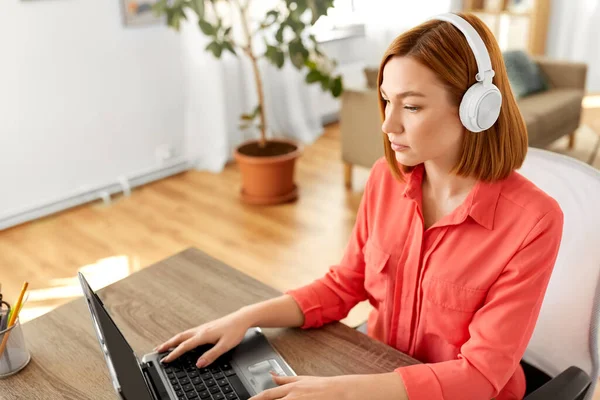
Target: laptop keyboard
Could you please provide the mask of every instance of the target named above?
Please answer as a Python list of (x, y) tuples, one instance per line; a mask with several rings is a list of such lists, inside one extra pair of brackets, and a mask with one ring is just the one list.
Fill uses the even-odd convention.
[[(210, 347), (203, 346), (187, 353), (175, 360), (169, 363), (162, 364), (163, 368), (167, 375), (171, 385), (177, 396), (178, 400), (247, 400), (250, 396), (231, 366), (226, 355), (222, 356), (206, 368), (197, 368), (195, 364), (200, 356)], [(161, 359), (169, 353), (164, 353), (160, 355)]]

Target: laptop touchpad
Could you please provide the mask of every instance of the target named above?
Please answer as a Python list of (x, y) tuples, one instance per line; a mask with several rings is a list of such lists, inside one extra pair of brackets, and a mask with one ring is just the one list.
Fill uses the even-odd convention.
[(287, 376), (279, 364), (275, 359), (269, 359), (250, 366), (248, 369), (252, 377), (251, 382), (258, 393), (268, 389), (276, 387), (277, 385), (273, 380), (270, 371), (274, 371), (278, 376)]

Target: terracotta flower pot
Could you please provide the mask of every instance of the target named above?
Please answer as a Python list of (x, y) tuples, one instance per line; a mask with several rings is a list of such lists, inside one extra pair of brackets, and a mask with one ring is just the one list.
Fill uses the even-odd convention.
[(235, 158), (239, 165), (242, 176), (242, 186), (241, 195), (243, 202), (260, 205), (277, 204), (295, 200), (298, 195), (298, 189), (294, 182), (295, 161), (301, 154), (300, 146), (294, 142), (284, 139), (269, 139), (265, 148), (260, 148), (258, 140), (246, 141), (236, 148)]

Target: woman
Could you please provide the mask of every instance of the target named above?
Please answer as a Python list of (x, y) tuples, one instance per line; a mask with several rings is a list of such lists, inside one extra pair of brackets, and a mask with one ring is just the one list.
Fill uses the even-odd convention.
[[(367, 299), (375, 307), (368, 320), (368, 335), (424, 362), (383, 374), (330, 377), (273, 377), (279, 386), (254, 396), (253, 400), (288, 399), (355, 399), (442, 400), (523, 399), (526, 380), (519, 363), (533, 331), (562, 237), (563, 214), (555, 201), (514, 170), (521, 166), (527, 150), (527, 131), (511, 90), (501, 54), (491, 32), (476, 16), (460, 14), (474, 28), (483, 41), (491, 60), (493, 81), (502, 96), (500, 112), (481, 112), (470, 123), (459, 106), (468, 88), (474, 85), (480, 59), (455, 24), (436, 19), (428, 21), (394, 39), (380, 65), (379, 78), (385, 157), (375, 163), (367, 183), (353, 232), (341, 263), (310, 285), (287, 292), (285, 296), (243, 308), (228, 316), (181, 333), (159, 347), (159, 351), (178, 346), (164, 361), (168, 362), (200, 344), (215, 343), (214, 347), (202, 356), (197, 365), (207, 365), (240, 342), (249, 326), (314, 328), (344, 318), (357, 303)], [(491, 118), (489, 129), (464, 128)]]

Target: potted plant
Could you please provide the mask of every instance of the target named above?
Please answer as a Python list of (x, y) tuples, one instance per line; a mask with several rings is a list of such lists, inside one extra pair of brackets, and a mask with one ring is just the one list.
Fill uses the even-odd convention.
[[(262, 21), (252, 21), (249, 15), (250, 0), (159, 0), (153, 7), (156, 13), (166, 15), (168, 25), (179, 31), (181, 20), (188, 18), (186, 12), (191, 12), (197, 16), (199, 29), (211, 39), (205, 50), (210, 52), (218, 59), (226, 52), (236, 55), (248, 57), (251, 62), (259, 104), (250, 112), (241, 116), (241, 129), (254, 129), (260, 132), (260, 139), (244, 142), (236, 148), (235, 154), (242, 176), (242, 200), (254, 204), (274, 204), (292, 200), (297, 197), (297, 188), (294, 182), (294, 171), (295, 161), (301, 154), (300, 145), (290, 140), (267, 137), (268, 128), (265, 113), (265, 103), (263, 87), (258, 61), (263, 58), (281, 70), (287, 59), (298, 69), (306, 72), (306, 83), (317, 83), (335, 97), (339, 97), (343, 89), (341, 76), (333, 76), (332, 72), (337, 63), (323, 54), (314, 35), (309, 34), (310, 27), (333, 6), (334, 0), (282, 0), (266, 13)], [(233, 26), (226, 26), (223, 16), (218, 13), (226, 7), (228, 12), (237, 12), (241, 20), (241, 42), (237, 40), (232, 31)], [(265, 42), (265, 50), (258, 51), (255, 40), (261, 38)]]

